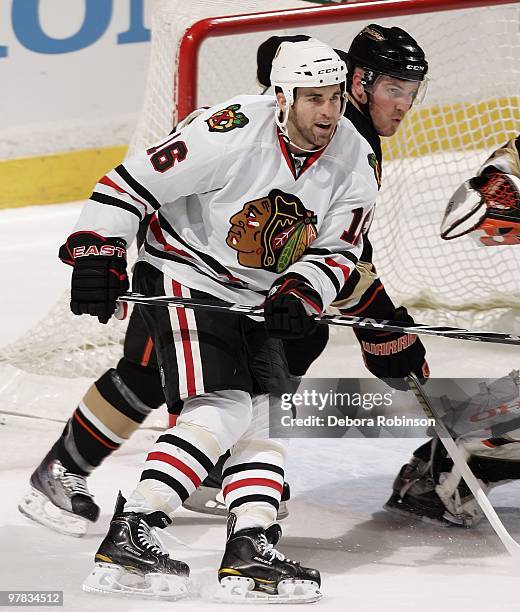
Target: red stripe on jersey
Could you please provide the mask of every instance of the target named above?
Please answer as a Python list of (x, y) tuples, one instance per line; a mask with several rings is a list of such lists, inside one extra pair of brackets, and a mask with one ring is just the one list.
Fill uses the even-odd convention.
[(155, 238), (163, 247), (165, 251), (171, 251), (183, 257), (194, 259), (194, 257), (188, 253), (169, 244), (166, 240), (163, 234), (161, 229), (156, 215), (154, 215), (150, 221), (149, 226)]
[[(321, 149), (307, 156), (302, 166), (298, 176), (301, 176), (310, 166), (316, 162), (326, 149), (326, 146)], [(334, 132), (335, 134), (335, 129)]]
[(306, 156), (304, 161), (299, 171), (296, 168), (294, 159), (289, 149), (289, 143), (287, 137), (283, 135), (281, 131), (278, 128), (278, 139), (282, 153), (295, 179), (299, 178), (306, 170), (316, 162), (326, 149), (328, 145)]
[(324, 260), (326, 264), (332, 267), (336, 267), (340, 268), (342, 272), (344, 277), (344, 278), (345, 283), (350, 275), (350, 269), (345, 265), (335, 261), (334, 259), (330, 258), (325, 258), (325, 260)]
[(380, 291), (383, 290), (383, 286), (379, 285), (374, 292), (367, 302), (362, 306), (356, 310), (352, 311), (348, 309), (344, 312), (350, 316), (353, 316), (358, 314), (359, 313), (364, 311), (372, 302)]
[(162, 461), (176, 468), (177, 469), (190, 479), (194, 486), (198, 488), (201, 484), (201, 480), (193, 470), (179, 459), (163, 452), (155, 451), (148, 454), (146, 461)]
[(293, 288), (294, 289), (289, 289), (288, 293), (295, 295), (304, 302), (308, 304), (318, 315), (321, 314), (321, 309), (319, 305), (314, 302), (309, 298), (297, 290)]
[(120, 193), (127, 193), (125, 190), (118, 185), (111, 179), (107, 176), (105, 174), (99, 181), (99, 183), (109, 186), (114, 189)]
[(269, 487), (276, 490), (281, 494), (283, 490), (283, 485), (276, 481), (270, 479), (262, 478), (245, 478), (231, 483), (223, 488), (223, 493), (224, 497), (232, 491), (242, 487), (256, 486)]
[[(176, 308), (179, 324), (184, 356), (188, 396), (193, 396), (197, 395), (194, 366), (189, 327), (187, 320), (186, 310), (183, 308)], [(173, 295), (177, 297), (182, 297), (182, 286), (176, 281), (172, 280), (172, 285)]]
[(136, 202), (140, 204), (146, 208), (146, 204), (142, 201), (126, 191), (106, 175), (101, 178), (98, 182), (114, 189), (121, 194), (125, 194), (129, 196)]

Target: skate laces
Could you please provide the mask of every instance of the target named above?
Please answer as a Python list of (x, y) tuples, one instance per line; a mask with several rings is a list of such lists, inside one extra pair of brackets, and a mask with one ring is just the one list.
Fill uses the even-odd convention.
[(269, 556), (269, 561), (273, 561), (275, 559), (282, 561), (292, 562), (290, 559), (286, 558), (284, 554), (273, 547), (275, 546), (268, 541), (264, 533), (260, 533), (259, 536), (259, 542), (258, 542), (261, 553), (265, 556)]
[(76, 494), (80, 494), (92, 498), (94, 497), (87, 488), (86, 479), (85, 477), (68, 471), (60, 464), (56, 463), (53, 469), (57, 472), (58, 477), (69, 497)]
[(163, 543), (157, 534), (155, 528), (149, 526), (145, 520), (141, 519), (138, 525), (138, 537), (141, 544), (146, 548), (152, 552), (159, 555), (168, 557), (169, 555)]

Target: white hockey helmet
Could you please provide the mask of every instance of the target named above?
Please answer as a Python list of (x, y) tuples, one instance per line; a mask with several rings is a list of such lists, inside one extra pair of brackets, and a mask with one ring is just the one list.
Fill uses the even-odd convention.
[(340, 84), (343, 96), (341, 116), (345, 110), (346, 98), (346, 77), (347, 71), (346, 64), (330, 46), (314, 38), (308, 40), (295, 42), (281, 42), (273, 60), (270, 79), (273, 87), (280, 87), (286, 99), (286, 110), (277, 107), (276, 114), (276, 123), (285, 134), (290, 106), (294, 104), (294, 90), (299, 87), (320, 87)]

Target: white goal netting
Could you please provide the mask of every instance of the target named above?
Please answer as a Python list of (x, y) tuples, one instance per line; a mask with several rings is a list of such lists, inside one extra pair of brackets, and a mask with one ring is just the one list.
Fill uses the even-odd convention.
[[(207, 39), (201, 47), (197, 85), (198, 104), (211, 105), (239, 93), (257, 93), (259, 89), (255, 79), (257, 46), (270, 34), (307, 33), (346, 50), (355, 34), (369, 22), (400, 26), (409, 31), (425, 50), (430, 67), (428, 95), (423, 105), (411, 111), (397, 136), (385, 142), (382, 190), (371, 234), (376, 264), (389, 293), (399, 302), (408, 305), (419, 321), (505, 331), (520, 331), (515, 314), (520, 304), (519, 273), (520, 247), (477, 248), (468, 237), (446, 243), (438, 237), (439, 226), (448, 198), (461, 181), (471, 176), (490, 151), (520, 131), (520, 5), (499, 4), (490, 0), (488, 7), (413, 15), (413, 1), (408, 15), (391, 18), (367, 17), (350, 22), (292, 29), (280, 19), (280, 26), (269, 32), (233, 35)], [(46, 380), (39, 387), (44, 401), (60, 408), (63, 394), (70, 395), (68, 378), (76, 378), (81, 388), (120, 359), (125, 326), (115, 320), (106, 327), (87, 317), (72, 317), (66, 297), (61, 299), (49, 316), (24, 337), (0, 351), (2, 373), (1, 398), (9, 396), (17, 406), (23, 402), (28, 412), (39, 398), (24, 398), (24, 376)], [(131, 150), (150, 145), (170, 131), (175, 114), (176, 80), (179, 42), (187, 27), (204, 17), (316, 6), (299, 0), (156, 0), (152, 28), (152, 50), (143, 111), (131, 144)]]

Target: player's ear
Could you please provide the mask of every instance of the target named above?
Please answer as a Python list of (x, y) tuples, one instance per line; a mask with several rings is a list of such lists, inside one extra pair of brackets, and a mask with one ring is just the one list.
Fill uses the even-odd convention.
[(367, 104), (367, 95), (365, 91), (364, 86), (362, 83), (363, 74), (363, 70), (357, 67), (356, 67), (352, 76), (351, 92), (354, 98), (358, 103), (363, 104)]
[(286, 99), (285, 95), (281, 92), (277, 92), (276, 94), (276, 98), (280, 107), (282, 111), (285, 111), (287, 102)]

